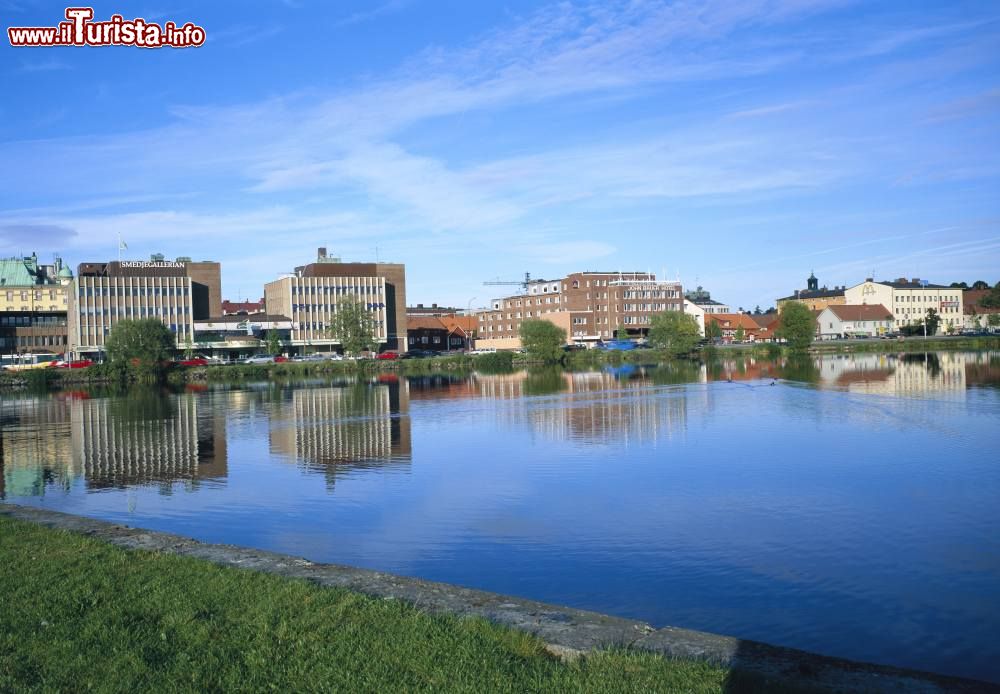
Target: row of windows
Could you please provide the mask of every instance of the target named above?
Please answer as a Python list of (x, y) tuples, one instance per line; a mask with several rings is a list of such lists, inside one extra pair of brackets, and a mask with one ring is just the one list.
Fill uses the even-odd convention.
[[(29, 295), (29, 291), (22, 291), (18, 292), (12, 291), (6, 291), (6, 301), (15, 301), (15, 295), (19, 293), (19, 299), (23, 301), (28, 300)], [(43, 291), (35, 290), (33, 293), (33, 298), (37, 301), (42, 299)], [(49, 300), (55, 300), (57, 297), (57, 292), (54, 290), (48, 290), (48, 296)]]
[[(293, 304), (292, 307), (293, 311), (310, 311), (315, 312), (320, 311), (329, 313), (335, 305), (329, 304)], [(367, 310), (371, 311), (385, 308), (385, 304), (378, 302), (370, 302), (365, 305)]]
[(672, 310), (673, 304), (654, 304), (646, 303), (644, 304), (623, 304), (624, 311), (628, 312), (637, 311), (655, 311), (660, 312), (668, 310)]
[[(527, 306), (549, 304), (558, 304), (562, 301), (559, 296), (551, 296), (543, 298), (540, 297), (533, 302), (531, 299), (524, 299), (524, 305)], [(494, 302), (494, 309), (500, 309), (502, 303), (505, 308), (520, 307), (522, 306), (522, 300), (519, 299), (515, 300), (508, 300), (501, 302)]]
[(919, 294), (917, 295), (897, 295), (895, 299), (897, 303), (904, 302), (923, 302), (958, 301), (958, 296), (944, 296), (942, 295), (930, 296)]
[(381, 288), (378, 286), (353, 285), (337, 286), (296, 285), (292, 287), (292, 294), (322, 294), (326, 295), (331, 294), (379, 294)]
[[(298, 330), (305, 331), (309, 330), (316, 331), (325, 331), (328, 325), (324, 322), (301, 322), (297, 322)], [(376, 320), (372, 322), (374, 327), (378, 328), (384, 325), (384, 321)]]
[(17, 316), (0, 314), (0, 327), (19, 327), (42, 326), (66, 326), (67, 320), (65, 315), (51, 316), (41, 316), (19, 315)]
[(51, 305), (47, 308), (44, 306), (36, 306), (32, 307), (27, 305), (22, 305), (19, 309), (14, 306), (10, 306), (4, 307), (3, 311), (14, 311), (19, 310), (25, 312), (34, 310), (35, 311), (45, 311), (43, 310), (54, 311), (65, 310), (65, 306), (61, 308), (55, 305)]
[(100, 308), (93, 306), (80, 306), (80, 315), (90, 315), (124, 317), (131, 317), (138, 316), (143, 317), (176, 314), (181, 314), (188, 315), (190, 312), (190, 306), (175, 306), (174, 305), (159, 307), (143, 306), (135, 307), (117, 306), (109, 308), (107, 307)]
[(67, 343), (66, 336), (55, 335), (57, 336), (36, 336), (0, 337), (0, 351), (17, 350), (18, 348), (39, 347), (64, 347)]
[(188, 286), (178, 287), (165, 287), (155, 286), (151, 287), (139, 286), (124, 287), (120, 286), (114, 287), (86, 287), (80, 286), (78, 294), (80, 298), (97, 296), (101, 297), (106, 296), (110, 297), (139, 296), (189, 296), (189, 290)]
[[(559, 287), (558, 283), (553, 283), (551, 286), (547, 285), (543, 285), (541, 288), (541, 293), (555, 292), (559, 292)], [(536, 286), (531, 286), (530, 293), (534, 295), (539, 293), (537, 284)]]
[(621, 294), (623, 299), (662, 298), (678, 298), (680, 293), (676, 290), (646, 290), (642, 291), (625, 291)]

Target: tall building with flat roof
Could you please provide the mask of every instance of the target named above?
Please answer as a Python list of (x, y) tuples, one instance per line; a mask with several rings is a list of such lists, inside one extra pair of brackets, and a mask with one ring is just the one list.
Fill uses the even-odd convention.
[(69, 302), (69, 344), (71, 352), (78, 355), (98, 353), (103, 350), (107, 336), (118, 321), (129, 319), (158, 318), (174, 333), (177, 347), (182, 348), (194, 339), (193, 320), (209, 318), (214, 302), (219, 304), (217, 315), (221, 314), (221, 269), (218, 262), (193, 262), (186, 258), (171, 261), (163, 260), (162, 255), (153, 255), (150, 261), (89, 262), (80, 264)]
[(405, 280), (405, 265), (393, 263), (348, 263), (327, 256), (326, 249), (320, 247), (316, 262), (295, 268), (294, 272), (265, 285), (265, 309), (267, 313), (288, 316), (292, 320), (291, 346), (303, 349), (328, 349), (340, 344), (331, 334), (330, 329), (338, 302), (349, 297), (358, 301), (372, 314), (376, 341), (386, 349), (405, 351), (407, 343)]

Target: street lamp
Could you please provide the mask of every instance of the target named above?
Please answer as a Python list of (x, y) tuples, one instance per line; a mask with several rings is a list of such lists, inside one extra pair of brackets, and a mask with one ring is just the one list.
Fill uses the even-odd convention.
[[(472, 347), (472, 343), (469, 331), (464, 327), (462, 327), (463, 333), (465, 334), (466, 344), (466, 350), (471, 351)], [(476, 300), (477, 297), (472, 297), (467, 303), (466, 317), (468, 317), (471, 312), (471, 303)]]

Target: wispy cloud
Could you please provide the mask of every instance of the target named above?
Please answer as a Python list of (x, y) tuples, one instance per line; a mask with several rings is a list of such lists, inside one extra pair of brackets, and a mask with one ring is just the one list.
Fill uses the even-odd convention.
[(400, 11), (412, 4), (412, 0), (389, 0), (370, 9), (353, 13), (333, 23), (333, 27), (337, 28), (351, 26), (374, 20)]
[(75, 69), (73, 65), (54, 57), (38, 61), (22, 61), (19, 68), (19, 72), (28, 73), (50, 72)]
[(77, 234), (73, 229), (55, 224), (19, 223), (12, 223), (6, 224), (0, 223), (0, 249), (11, 251), (16, 247), (19, 251), (27, 246), (36, 247), (58, 248), (70, 242)]

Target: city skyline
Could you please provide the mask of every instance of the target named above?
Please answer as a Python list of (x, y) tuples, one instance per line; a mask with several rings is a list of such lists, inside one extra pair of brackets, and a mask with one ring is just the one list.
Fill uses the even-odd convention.
[[(507, 3), (503, 8), (392, 1), (380, 5), (279, 3), (237, 17), (231, 7), (165, 8), (155, 16), (107, 3), (94, 6), (96, 20), (119, 13), (203, 25), (209, 37), (202, 48), (146, 50), (131, 48), (0, 48), (0, 71), (13, 98), (0, 107), (0, 154), (6, 162), (0, 204), (0, 256), (57, 253), (72, 264), (114, 259), (120, 234), (129, 246), (122, 257), (144, 259), (153, 253), (222, 262), (224, 297), (257, 299), (265, 283), (307, 261), (319, 245), (347, 261), (405, 262), (409, 304), (480, 305), (511, 292), (483, 281), (559, 277), (581, 270), (651, 272), (745, 309), (766, 308), (804, 283), (811, 270), (828, 287), (903, 276), (941, 282), (995, 280), (1000, 258), (1000, 171), (990, 153), (998, 149), (1000, 9), (983, 2), (924, 6), (794, 1), (782, 2), (581, 4)], [(7, 26), (52, 26), (64, 19), (60, 5), (8, 3), (3, 8)]]

